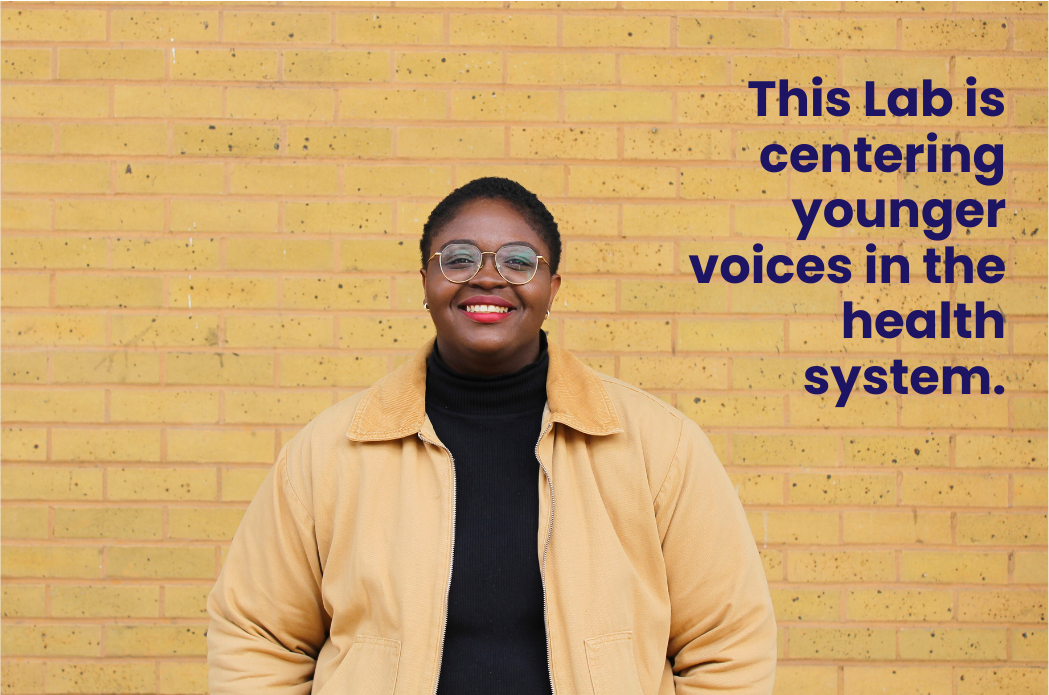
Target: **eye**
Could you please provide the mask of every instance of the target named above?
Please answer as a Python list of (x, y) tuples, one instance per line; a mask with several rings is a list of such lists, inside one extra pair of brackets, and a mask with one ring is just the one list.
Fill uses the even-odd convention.
[(529, 250), (526, 249), (522, 250), (513, 250), (505, 253), (500, 262), (506, 267), (513, 270), (527, 270), (532, 268), (536, 262), (536, 256)]
[(476, 263), (477, 253), (473, 249), (460, 247), (448, 247), (443, 251), (441, 256), (443, 265), (449, 268), (460, 268), (467, 267)]

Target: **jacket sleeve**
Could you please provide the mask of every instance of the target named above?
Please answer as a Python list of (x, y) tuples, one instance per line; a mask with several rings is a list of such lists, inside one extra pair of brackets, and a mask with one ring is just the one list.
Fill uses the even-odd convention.
[(776, 662), (776, 625), (765, 574), (745, 514), (733, 486), (705, 435), (693, 421), (685, 420), (671, 465), (655, 500), (671, 603), (671, 626), (668, 652), (673, 668), (676, 693), (686, 695), (717, 692), (738, 695), (771, 695)]
[(288, 470), (288, 449), (286, 445), (248, 508), (235, 535), (216, 585), (209, 595), (207, 607), (211, 619), (207, 633), (209, 681), (211, 695), (237, 694), (242, 695), (308, 695), (311, 689), (316, 657), (324, 642), (330, 621), (324, 610), (321, 595), (321, 569), (313, 519), (292, 486)]

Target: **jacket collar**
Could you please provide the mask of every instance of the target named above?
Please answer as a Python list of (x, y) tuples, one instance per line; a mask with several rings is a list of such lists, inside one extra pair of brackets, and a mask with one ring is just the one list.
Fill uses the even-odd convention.
[[(425, 404), (426, 362), (436, 339), (432, 338), (407, 361), (368, 389), (356, 411), (347, 433), (352, 441), (382, 441), (400, 438), (421, 432), (426, 416)], [(598, 376), (570, 352), (551, 342), (548, 346), (549, 364), (547, 379), (547, 404), (551, 422), (556, 421), (589, 435), (605, 435), (623, 431), (611, 401)]]

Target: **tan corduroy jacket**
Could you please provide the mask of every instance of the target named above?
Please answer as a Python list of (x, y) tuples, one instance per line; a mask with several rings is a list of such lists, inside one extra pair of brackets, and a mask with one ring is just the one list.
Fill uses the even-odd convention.
[[(616, 379), (595, 372), (551, 342), (543, 424), (535, 449), (541, 469), (535, 486), (540, 505), (535, 549), (543, 580), (550, 677), (555, 695), (658, 695), (712, 693), (767, 695), (772, 691), (776, 654), (776, 628), (765, 576), (745, 516), (732, 485), (701, 429), (661, 400)], [(208, 660), (211, 694), (434, 695), (439, 675), (454, 549), (455, 485), (453, 462), (424, 413), (425, 368), (432, 342), (374, 386), (326, 410), (289, 441), (247, 511), (209, 600)]]

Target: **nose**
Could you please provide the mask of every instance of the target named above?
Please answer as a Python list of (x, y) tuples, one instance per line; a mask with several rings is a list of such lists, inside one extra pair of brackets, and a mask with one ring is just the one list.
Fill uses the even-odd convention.
[[(471, 279), (470, 284), (482, 287), (494, 287), (507, 284), (505, 280), (498, 271), (496, 267), (496, 259), (494, 253), (487, 252), (482, 254), (481, 262), (481, 266), (475, 276)], [(486, 262), (487, 256), (491, 256), (490, 263)]]

